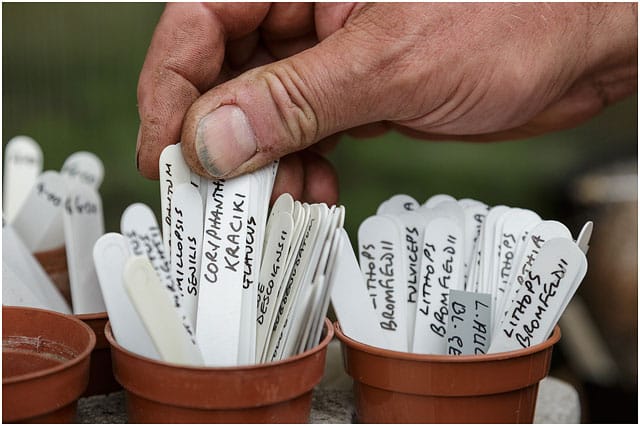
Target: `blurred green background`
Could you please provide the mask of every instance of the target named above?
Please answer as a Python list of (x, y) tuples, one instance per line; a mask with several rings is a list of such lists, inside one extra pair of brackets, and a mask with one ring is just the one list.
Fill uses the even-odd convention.
[[(105, 179), (100, 191), (104, 201), (106, 230), (117, 231), (121, 212), (132, 202), (143, 202), (160, 212), (158, 183), (141, 178), (135, 167), (135, 145), (139, 122), (136, 101), (137, 80), (153, 30), (164, 6), (156, 3), (129, 4), (37, 4), (3, 3), (3, 86), (2, 143), (19, 134), (29, 135), (38, 141), (43, 149), (45, 169), (59, 169), (67, 156), (78, 150), (92, 151), (104, 161)], [(502, 204), (533, 209), (546, 218), (567, 220), (572, 233), (577, 233), (579, 224), (571, 222), (571, 217), (585, 216), (572, 205), (571, 182), (584, 171), (622, 159), (637, 161), (637, 95), (608, 108), (603, 114), (577, 128), (523, 141), (483, 144), (447, 142), (425, 143), (394, 134), (370, 140), (352, 140), (346, 137), (330, 157), (338, 170), (341, 184), (341, 203), (347, 207), (346, 229), (355, 236), (359, 222), (374, 213), (379, 203), (396, 193), (407, 193), (422, 202), (435, 193), (448, 193), (458, 198), (471, 197), (491, 205)]]

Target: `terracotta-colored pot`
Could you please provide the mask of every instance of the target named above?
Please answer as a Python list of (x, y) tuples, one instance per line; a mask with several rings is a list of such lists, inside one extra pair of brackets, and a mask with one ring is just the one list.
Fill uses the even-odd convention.
[(3, 375), (2, 417), (3, 422), (46, 423), (69, 423), (75, 420), (77, 400), (86, 388), (89, 377), (90, 354), (95, 344), (95, 336), (91, 329), (81, 321), (71, 316), (41, 309), (20, 307), (2, 307)]
[(278, 362), (249, 366), (216, 368), (212, 367), (191, 367), (156, 361), (133, 353), (121, 347), (115, 340), (108, 323), (105, 334), (112, 346), (112, 353), (115, 377), (126, 390), (128, 421), (134, 423), (308, 423), (311, 406), (312, 390), (320, 381), (323, 375), (327, 346), (333, 336), (333, 327), (326, 319), (324, 336), (319, 345), (303, 353)]
[[(113, 392), (122, 389), (112, 374), (110, 345), (104, 336), (104, 330), (108, 317), (106, 312), (74, 315), (91, 327), (96, 336), (96, 343), (95, 348), (91, 355), (91, 367), (90, 380), (84, 396), (88, 396)], [(71, 307), (72, 302), (65, 245), (61, 247), (43, 252), (34, 253), (34, 255), (45, 271), (58, 288)]]
[(83, 396), (89, 396), (114, 392), (123, 389), (115, 379), (113, 374), (110, 345), (105, 336), (105, 326), (108, 320), (107, 312), (90, 314), (78, 314), (74, 316), (79, 319), (89, 326), (95, 334), (96, 338), (96, 342), (95, 347), (91, 354), (91, 362), (89, 383)]
[(63, 296), (71, 307), (72, 303), (69, 276), (66, 254), (66, 248), (63, 246), (58, 248), (46, 251), (34, 253), (34, 256), (38, 261), (44, 270), (58, 288)]
[(344, 335), (338, 322), (335, 327), (337, 337), (341, 341), (345, 368), (354, 381), (354, 392), (357, 420), (362, 423), (533, 423), (539, 381), (549, 373), (553, 345), (560, 339), (560, 329), (556, 327), (551, 337), (544, 343), (525, 349), (497, 354), (456, 356), (412, 354), (381, 349), (357, 342)]

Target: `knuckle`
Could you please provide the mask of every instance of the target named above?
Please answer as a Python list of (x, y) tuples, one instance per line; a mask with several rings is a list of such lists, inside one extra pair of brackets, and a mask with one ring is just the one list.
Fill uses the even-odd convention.
[(282, 125), (283, 136), (288, 139), (290, 144), (296, 146), (306, 146), (315, 141), (319, 133), (318, 116), (314, 104), (310, 98), (310, 92), (305, 82), (293, 65), (266, 68), (261, 74), (260, 78), (268, 89)]

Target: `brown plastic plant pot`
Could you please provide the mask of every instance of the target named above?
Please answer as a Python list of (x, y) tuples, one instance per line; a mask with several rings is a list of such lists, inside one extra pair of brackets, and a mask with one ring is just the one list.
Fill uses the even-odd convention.
[(55, 249), (34, 253), (34, 256), (47, 274), (58, 288), (65, 299), (70, 306), (72, 305), (69, 277), (65, 246), (63, 246)]
[(117, 382), (113, 374), (110, 345), (105, 336), (105, 326), (108, 320), (107, 312), (87, 314), (78, 314), (74, 316), (81, 320), (91, 328), (96, 337), (96, 342), (95, 347), (91, 354), (91, 360), (89, 384), (83, 396), (88, 396), (111, 393), (122, 389), (121, 385)]
[(90, 354), (95, 344), (95, 336), (91, 329), (81, 321), (71, 316), (41, 309), (21, 307), (2, 307), (3, 386), (2, 411), (2, 422), (43, 423), (69, 423), (75, 420), (77, 400), (86, 388), (89, 377)]
[(533, 423), (539, 381), (548, 375), (553, 345), (561, 338), (560, 328), (556, 327), (550, 338), (543, 343), (526, 349), (494, 354), (454, 356), (444, 355), (423, 355), (386, 350), (357, 342), (343, 334), (337, 321), (334, 325), (337, 338), (341, 341), (345, 370), (353, 379), (356, 415), (360, 423)]
[(117, 344), (108, 323), (104, 333), (112, 346), (114, 374), (126, 391), (128, 422), (133, 423), (306, 423), (309, 419), (313, 389), (320, 381), (323, 375), (327, 346), (334, 334), (332, 324), (327, 319), (322, 340), (317, 346), (303, 353), (281, 361), (265, 364), (235, 367), (190, 367), (153, 360), (133, 353)]
[[(80, 314), (74, 315), (90, 326), (96, 336), (96, 343), (95, 348), (91, 355), (91, 366), (89, 383), (83, 396), (89, 396), (113, 392), (122, 389), (115, 379), (112, 372), (110, 346), (104, 335), (104, 329), (108, 318), (106, 312), (87, 314)], [(62, 247), (33, 254), (71, 307), (72, 301), (66, 252), (66, 247)]]

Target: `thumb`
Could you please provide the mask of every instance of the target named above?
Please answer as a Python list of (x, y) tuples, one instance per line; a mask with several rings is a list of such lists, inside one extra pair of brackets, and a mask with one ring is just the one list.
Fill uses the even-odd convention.
[(313, 47), (289, 58), (253, 69), (212, 89), (199, 98), (190, 108), (183, 124), (182, 145), (185, 158), (192, 168), (202, 175), (218, 178), (235, 176), (255, 170), (284, 155), (301, 150), (328, 136), (349, 128), (381, 119), (384, 105), (377, 101), (384, 90), (384, 79), (378, 72), (380, 60), (370, 53), (381, 51), (364, 37), (343, 28)]

